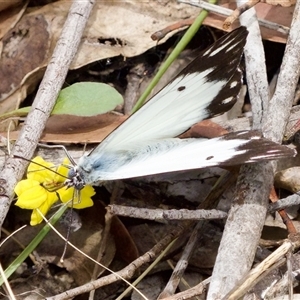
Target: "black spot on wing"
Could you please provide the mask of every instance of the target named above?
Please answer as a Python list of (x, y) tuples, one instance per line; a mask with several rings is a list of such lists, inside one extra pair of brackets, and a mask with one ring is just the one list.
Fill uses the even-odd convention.
[[(236, 148), (237, 154), (231, 158), (219, 164), (221, 165), (228, 166), (241, 164), (245, 163), (258, 162), (268, 160), (274, 160), (282, 158), (292, 157), (296, 155), (296, 151), (285, 146), (276, 143), (262, 137), (260, 132), (256, 131), (241, 131), (227, 134), (221, 138), (225, 140), (240, 139), (247, 140), (248, 142)], [(243, 151), (243, 153), (238, 153), (238, 151)]]
[(186, 89), (186, 87), (185, 86), (181, 86), (180, 87), (179, 86), (177, 90), (179, 91), (182, 91)]

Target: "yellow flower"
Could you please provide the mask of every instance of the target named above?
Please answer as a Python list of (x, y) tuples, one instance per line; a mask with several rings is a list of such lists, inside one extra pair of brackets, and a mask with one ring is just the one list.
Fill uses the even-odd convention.
[(74, 203), (69, 205), (78, 209), (89, 207), (93, 205), (93, 202), (91, 198), (95, 193), (94, 189), (90, 186), (85, 186), (82, 190), (78, 191), (72, 187), (68, 188), (63, 185), (67, 177), (69, 169), (65, 166), (70, 163), (68, 159), (65, 159), (61, 165), (57, 167), (52, 163), (44, 161), (42, 157), (35, 157), (30, 164), (27, 171), (27, 179), (21, 181), (16, 185), (15, 189), (18, 199), (15, 205), (19, 206), (20, 208), (33, 210), (30, 223), (32, 226), (41, 223), (43, 219), (37, 210), (38, 208), (44, 216), (56, 201), (60, 200), (65, 203), (70, 202), (72, 199)]

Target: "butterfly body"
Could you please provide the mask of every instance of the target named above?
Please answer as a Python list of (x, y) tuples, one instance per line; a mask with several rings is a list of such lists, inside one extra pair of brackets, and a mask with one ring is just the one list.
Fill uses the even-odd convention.
[(198, 57), (165, 87), (153, 97), (138, 111), (131, 116), (107, 137), (94, 149), (87, 155), (82, 157), (75, 168), (69, 173), (70, 181), (74, 176), (78, 181), (88, 184), (94, 184), (103, 181), (137, 177), (148, 175), (214, 166), (237, 164), (281, 157), (291, 156), (295, 154), (293, 150), (264, 139), (255, 132), (240, 132), (213, 139), (180, 139), (175, 137), (187, 130), (193, 125), (200, 121), (227, 111), (234, 105), (241, 86), (242, 76), (239, 66), (247, 36), (247, 31), (245, 27), (240, 27), (217, 41)]

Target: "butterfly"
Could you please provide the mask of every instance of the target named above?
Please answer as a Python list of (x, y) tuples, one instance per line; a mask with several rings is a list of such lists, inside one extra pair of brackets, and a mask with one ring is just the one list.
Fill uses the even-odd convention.
[(72, 184), (80, 188), (86, 184), (94, 184), (105, 181), (131, 178), (149, 175), (215, 166), (226, 166), (294, 156), (295, 151), (261, 137), (260, 133), (253, 131), (246, 131), (231, 133), (214, 139), (196, 138), (181, 139), (176, 137), (200, 121), (226, 112), (234, 105), (242, 83), (242, 73), (239, 67), (248, 32), (244, 26), (239, 28), (224, 36), (218, 40), (203, 52), (168, 84), (109, 135), (95, 148), (88, 154), (80, 158), (77, 165), (69, 173), (69, 177)]

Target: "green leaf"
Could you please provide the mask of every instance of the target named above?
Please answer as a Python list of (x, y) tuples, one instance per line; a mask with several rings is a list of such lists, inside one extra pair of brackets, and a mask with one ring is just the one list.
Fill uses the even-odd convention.
[[(51, 226), (48, 224), (46, 224), (27, 246), (19, 255), (7, 268), (4, 273), (6, 278), (9, 278), (25, 260), (35, 249), (48, 233), (51, 229)], [(65, 204), (61, 206), (55, 214), (50, 218), (49, 223), (53, 226), (61, 217), (68, 207), (68, 203), (65, 203)], [(0, 275), (0, 286), (4, 283), (4, 279)]]
[[(162, 76), (173, 62), (183, 50), (193, 37), (200, 27), (208, 14), (208, 10), (202, 10), (191, 26), (189, 28), (181, 39), (163, 64), (160, 68), (143, 93), (140, 97), (132, 110), (132, 113), (136, 112), (145, 102), (145, 101)], [(216, 4), (217, 0), (209, 0), (208, 2), (212, 4)]]
[(82, 82), (80, 83), (76, 83), (62, 90), (59, 95), (54, 108), (51, 114), (65, 114), (81, 116), (93, 116), (105, 113), (113, 110), (118, 105), (123, 104), (123, 99), (121, 95), (112, 87), (108, 85), (103, 83), (89, 82)]
[[(80, 83), (76, 83), (64, 89), (60, 92), (55, 105), (51, 114), (55, 114), (60, 115), (64, 114), (89, 117), (90, 116), (94, 116), (106, 113), (115, 109), (117, 105), (123, 104), (123, 98), (114, 88), (104, 83), (88, 82), (82, 82)], [(25, 107), (0, 115), (0, 121), (2, 121), (14, 117), (26, 117), (32, 107)]]

